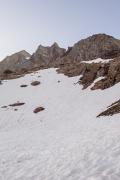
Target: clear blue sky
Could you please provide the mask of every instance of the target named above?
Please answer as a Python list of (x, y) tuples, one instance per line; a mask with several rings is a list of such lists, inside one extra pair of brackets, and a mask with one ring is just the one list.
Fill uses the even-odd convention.
[(116, 38), (120, 38), (120, 0), (0, 0), (0, 59), (14, 52), (18, 51), (22, 49), (26, 49), (27, 51), (32, 52), (36, 49), (39, 44), (47, 45), (51, 45), (54, 41), (58, 42), (60, 46), (66, 47), (72, 45), (79, 40), (95, 33), (104, 33), (112, 35), (116, 37)]

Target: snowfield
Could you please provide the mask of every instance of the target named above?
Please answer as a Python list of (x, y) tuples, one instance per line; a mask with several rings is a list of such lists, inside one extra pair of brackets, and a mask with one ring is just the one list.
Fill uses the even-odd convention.
[[(95, 118), (99, 113), (106, 109), (106, 107), (120, 98), (120, 84), (118, 84), (113, 87), (103, 91), (101, 90), (91, 91), (90, 88), (82, 91), (82, 86), (75, 83), (79, 80), (79, 77), (69, 78), (61, 74), (57, 74), (55, 69), (49, 69), (47, 70), (43, 70), (30, 74), (18, 79), (5, 81), (0, 86), (0, 106), (5, 106), (19, 101), (25, 103), (25, 105), (18, 107), (18, 112), (13, 110), (17, 107), (0, 108), (0, 180), (120, 180), (120, 115), (115, 115), (112, 117)], [(43, 106), (46, 110), (34, 115), (33, 110), (39, 106)], [(34, 80), (41, 81), (40, 85), (34, 87), (29, 84)], [(23, 84), (27, 84), (29, 86), (25, 88), (19, 87)]]

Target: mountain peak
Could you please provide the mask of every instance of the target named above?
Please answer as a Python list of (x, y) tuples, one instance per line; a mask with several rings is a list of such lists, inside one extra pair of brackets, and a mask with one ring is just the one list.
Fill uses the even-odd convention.
[[(94, 34), (94, 35), (87, 37), (89, 38), (83, 39), (84, 41), (87, 40), (101, 42), (107, 42), (110, 43), (108, 42), (114, 43), (116, 40), (116, 42), (120, 42), (120, 40), (117, 39), (110, 35), (109, 35), (102, 33), (98, 33), (100, 34)], [(82, 41), (82, 40), (81, 39), (81, 41)], [(79, 40), (79, 42), (80, 42), (80, 41)]]
[(91, 38), (98, 38), (103, 37), (106, 38), (104, 37), (111, 38), (115, 38), (110, 35), (103, 33), (97, 33), (99, 34), (94, 34), (91, 36), (88, 37)]
[(59, 48), (59, 46), (57, 42), (54, 42), (51, 47), (55, 47)]
[(29, 57), (31, 56), (30, 53), (29, 54), (26, 50), (22, 50), (16, 53)]
[(73, 60), (79, 62), (83, 61), (87, 61), (99, 58), (106, 59), (118, 57), (120, 54), (120, 40), (117, 39), (109, 35), (103, 34), (95, 34), (91, 36), (81, 40), (77, 42), (67, 54), (67, 57), (73, 61)]
[(60, 48), (58, 44), (55, 42), (50, 46), (45, 46), (47, 47), (40, 45), (39, 45), (35, 53), (32, 55), (31, 60), (36, 64), (42, 67), (50, 66), (54, 67), (52, 66), (55, 66), (56, 62), (57, 63), (59, 62), (55, 60), (57, 59), (64, 55), (64, 54), (66, 50), (64, 48)]

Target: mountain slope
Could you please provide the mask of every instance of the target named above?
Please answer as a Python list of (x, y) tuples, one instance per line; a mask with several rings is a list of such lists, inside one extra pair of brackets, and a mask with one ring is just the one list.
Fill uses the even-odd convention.
[[(109, 105), (119, 99), (119, 93), (120, 85), (119, 83), (110, 88), (103, 91), (100, 90), (92, 91), (88, 88), (82, 91), (82, 86), (75, 83), (79, 81), (80, 76), (69, 78), (61, 74), (56, 73), (55, 69), (48, 69), (35, 72), (19, 79), (4, 81), (0, 87), (1, 97), (0, 106), (8, 106), (4, 108), (0, 108), (0, 165), (0, 179), (3, 180), (49, 180), (57, 180), (62, 179), (73, 180), (78, 179), (82, 180), (99, 179), (119, 180), (120, 168), (120, 155), (119, 151), (120, 145), (119, 141), (120, 133), (119, 126), (120, 128), (120, 114), (110, 117), (95, 118), (101, 112)], [(18, 102), (17, 101), (26, 103), (22, 106), (17, 107), (18, 111), (15, 111), (16, 107), (12, 107), (8, 105)], [(33, 110), (39, 106), (43, 106), (45, 110), (37, 114), (34, 114)], [(40, 81), (41, 83), (36, 87), (31, 86), (31, 81)], [(24, 88), (19, 87), (23, 84), (29, 85)], [(9, 93), (10, 92), (9, 96), (4, 96)]]

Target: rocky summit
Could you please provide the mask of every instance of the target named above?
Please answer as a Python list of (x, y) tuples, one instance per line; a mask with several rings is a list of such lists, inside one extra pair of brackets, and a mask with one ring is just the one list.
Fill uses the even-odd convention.
[[(40, 45), (35, 52), (31, 55), (25, 51), (21, 51), (5, 58), (0, 64), (0, 75), (1, 79), (8, 79), (12, 78), (19, 77), (24, 74), (37, 70), (42, 69), (54, 67), (58, 68), (57, 71), (71, 77), (82, 75), (79, 81), (79, 84), (82, 84), (84, 89), (90, 86), (97, 78), (101, 78), (91, 88), (92, 90), (99, 89), (105, 89), (110, 87), (114, 85), (120, 81), (120, 40), (114, 38), (114, 37), (104, 34), (96, 34), (90, 37), (83, 39), (76, 43), (73, 47), (69, 47), (67, 51), (63, 48), (60, 48), (56, 42), (51, 46), (43, 47), (45, 46)], [(91, 64), (90, 61), (101, 58), (102, 62), (94, 61)]]
[(98, 34), (91, 36), (85, 39), (81, 40), (74, 45), (71, 49), (69, 47), (67, 54), (65, 58), (72, 61), (73, 62), (87, 61), (98, 58), (106, 59), (118, 57), (120, 54), (120, 40), (116, 39), (111, 36), (104, 34)]
[(63, 56), (66, 51), (64, 48), (60, 48), (58, 44), (56, 43), (55, 43), (51, 46), (45, 47), (41, 45), (37, 48), (36, 52), (31, 56), (31, 60), (34, 64), (34, 66), (38, 66), (42, 68), (45, 67), (45, 68), (48, 67), (59, 65), (59, 59)]
[(12, 56), (8, 56), (1, 62), (0, 63), (0, 74), (9, 69), (9, 70), (14, 72), (15, 71), (19, 71), (23, 68), (28, 68), (29, 64), (30, 64), (29, 61), (31, 55), (26, 51), (24, 50), (21, 51), (16, 53), (11, 55)]

